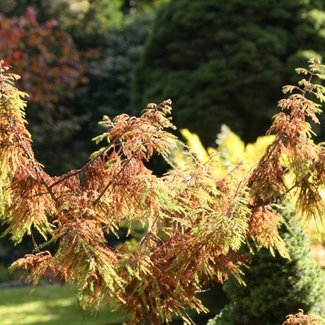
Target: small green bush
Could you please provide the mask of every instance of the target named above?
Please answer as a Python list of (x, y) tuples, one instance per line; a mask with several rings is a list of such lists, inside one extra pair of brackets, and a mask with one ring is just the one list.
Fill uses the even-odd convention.
[[(262, 249), (253, 255), (250, 267), (245, 273), (245, 281), (248, 286), (242, 286), (232, 279), (223, 286), (230, 301), (220, 314), (208, 323), (210, 325), (246, 325), (259, 324), (268, 325), (281, 324), (286, 315), (294, 313), (300, 308), (307, 313), (313, 313), (325, 316), (325, 274), (315, 262), (311, 255), (310, 248), (310, 241), (304, 233), (302, 226), (299, 220), (291, 219), (288, 222), (288, 226), (283, 226), (282, 235), (292, 260), (287, 260), (277, 254), (274, 258), (267, 249)], [(288, 214), (285, 219), (289, 219)]]

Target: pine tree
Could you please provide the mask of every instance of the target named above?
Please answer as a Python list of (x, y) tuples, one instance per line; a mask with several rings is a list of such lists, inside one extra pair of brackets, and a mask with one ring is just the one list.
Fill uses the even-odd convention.
[[(325, 101), (325, 88), (316, 82), (319, 78), (324, 79), (324, 66), (313, 59), (307, 69), (298, 69), (299, 73), (307, 75), (297, 86), (286, 86), (283, 92), (291, 94), (278, 103), (283, 112), (277, 115), (269, 131), (276, 135), (257, 165), (244, 178), (234, 170), (222, 178), (209, 164), (202, 164), (188, 152), (193, 167), (172, 170), (158, 178), (145, 166), (155, 151), (172, 165), (169, 158), (171, 148), (184, 147), (169, 130), (175, 128), (170, 119), (171, 108), (169, 100), (156, 104), (149, 104), (140, 117), (133, 117), (123, 114), (111, 119), (105, 115), (101, 124), (106, 130), (94, 140), (103, 147), (91, 155), (89, 162), (81, 168), (56, 177), (49, 176), (33, 154), (31, 137), (26, 128), (24, 94), (13, 86), (17, 76), (6, 72), (7, 68), (0, 65), (0, 219), (8, 226), (6, 231), (16, 243), (37, 230), (44, 238), (43, 244), (35, 244), (35, 251), (13, 263), (12, 268), (25, 270), (27, 281), (37, 284), (44, 274), (50, 273), (62, 283), (76, 283), (85, 306), (94, 309), (112, 300), (132, 314), (130, 323), (160, 324), (164, 321), (169, 323), (175, 313), (190, 324), (187, 308), (200, 312), (207, 311), (196, 294), (213, 282), (224, 282), (231, 274), (241, 282), (244, 266), (248, 264), (247, 258), (239, 249), (248, 241), (252, 241), (259, 247), (278, 249), (283, 256), (288, 256), (278, 230), (283, 221), (273, 204), (289, 194), (296, 198), (296, 207), (302, 218), (322, 219), (323, 201), (319, 192), (325, 182), (324, 147), (314, 144), (309, 118), (316, 122), (322, 107), (308, 98), (314, 96), (321, 101)], [(118, 236), (118, 230), (125, 227), (131, 236), (141, 226), (144, 234), (135, 244), (112, 247), (107, 239), (108, 234)], [(58, 250), (52, 255), (45, 247), (55, 241)], [(286, 178), (289, 172), (290, 183)]]

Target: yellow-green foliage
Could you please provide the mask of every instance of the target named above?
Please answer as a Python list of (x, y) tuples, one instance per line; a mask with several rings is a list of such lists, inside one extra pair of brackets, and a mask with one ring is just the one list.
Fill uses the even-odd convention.
[[(3, 61), (0, 61), (0, 218), (10, 224), (6, 232), (11, 232), (12, 239), (17, 242), (20, 242), (25, 233), (31, 235), (31, 228), (34, 227), (46, 238), (46, 233), (51, 233), (51, 228), (47, 217), (53, 210), (53, 204), (50, 200), (49, 195), (45, 195), (40, 201), (38, 194), (41, 189), (41, 183), (45, 181), (46, 175), (42, 173), (39, 163), (35, 160), (33, 151), (31, 145), (31, 136), (26, 128), (25, 111), (26, 102), (23, 99), (28, 95), (14, 87), (14, 81), (21, 78), (14, 74), (6, 73), (9, 67), (3, 66)], [(38, 175), (35, 174), (35, 170), (39, 171)]]
[[(215, 148), (209, 147), (205, 149), (201, 142), (199, 136), (186, 129), (182, 129), (181, 133), (186, 140), (187, 145), (190, 151), (196, 158), (199, 162), (205, 165), (209, 165), (210, 169), (221, 178), (234, 178), (240, 180), (237, 185), (240, 187), (246, 182), (250, 173), (265, 153), (266, 149), (275, 139), (275, 135), (259, 136), (256, 142), (245, 145), (238, 135), (231, 131), (229, 127), (223, 125), (220, 132), (217, 136), (216, 142), (218, 146)], [(266, 247), (270, 249), (272, 253), (274, 246), (284, 257), (289, 257), (282, 239), (276, 231), (268, 229), (264, 229), (259, 235), (259, 239), (254, 243), (259, 247)], [(188, 168), (191, 160), (188, 154), (184, 151), (178, 150), (173, 150), (172, 159), (177, 168)], [(271, 219), (275, 220), (279, 225), (283, 221), (281, 216), (276, 214), (271, 207), (268, 212)], [(236, 221), (237, 226), (240, 224)], [(260, 210), (259, 214), (263, 214)]]
[[(217, 136), (216, 143), (218, 147), (211, 147), (205, 148), (197, 134), (191, 132), (187, 129), (179, 130), (184, 138), (189, 149), (202, 164), (210, 164), (220, 176), (225, 176), (235, 168), (241, 172), (243, 177), (256, 165), (265, 152), (267, 148), (275, 139), (275, 135), (269, 135), (258, 137), (254, 143), (245, 144), (238, 135), (233, 132), (226, 125), (222, 125), (221, 131)], [(313, 242), (324, 242), (325, 226), (320, 220), (316, 221), (313, 219), (309, 220), (305, 220), (305, 229)], [(173, 163), (179, 168), (184, 168), (190, 161), (187, 154), (183, 151), (175, 150), (172, 156)], [(293, 186), (293, 174), (289, 172), (286, 176), (286, 182), (288, 187)], [(282, 157), (284, 166), (287, 164), (287, 159)], [(324, 196), (324, 190), (320, 190), (321, 195)]]
[[(15, 140), (12, 135), (11, 130), (15, 124), (20, 128), (24, 128), (25, 121), (24, 118), (24, 110), (26, 103), (22, 100), (27, 94), (19, 91), (13, 87), (13, 82), (21, 77), (14, 74), (10, 74), (2, 75), (8, 68), (2, 66), (0, 61), (0, 73), (2, 76), (4, 82), (0, 85), (1, 89), (0, 96), (0, 119), (3, 130), (1, 133), (0, 160), (0, 214), (4, 213), (4, 207), (11, 203), (11, 198), (9, 186), (10, 182), (19, 162), (17, 149), (12, 150), (11, 146)], [(25, 130), (25, 136), (30, 136)]]
[[(238, 135), (231, 131), (229, 127), (223, 125), (220, 132), (217, 136), (217, 148), (208, 147), (207, 149), (203, 146), (198, 136), (186, 129), (182, 129), (181, 133), (186, 140), (189, 149), (202, 164), (210, 164), (221, 176), (225, 176), (228, 173), (235, 167), (240, 167), (243, 173), (247, 171), (256, 165), (265, 152), (267, 147), (271, 144), (275, 137), (274, 135), (261, 136), (257, 138), (256, 142), (245, 145)], [(181, 168), (189, 161), (188, 156), (181, 151), (175, 151), (173, 160), (176, 166)]]

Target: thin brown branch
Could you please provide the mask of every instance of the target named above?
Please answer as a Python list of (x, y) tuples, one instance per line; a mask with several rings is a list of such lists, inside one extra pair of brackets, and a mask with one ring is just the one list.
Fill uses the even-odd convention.
[[(108, 189), (112, 184), (114, 179), (111, 179), (100, 194), (99, 195), (93, 202), (93, 206), (97, 205), (100, 200)], [(116, 177), (120, 175), (124, 170), (126, 167), (132, 160), (136, 155), (135, 151), (129, 158), (125, 161), (123, 166), (115, 176)], [(155, 135), (154, 133), (150, 135), (149, 139), (142, 143), (142, 145), (146, 145)], [(123, 146), (122, 144), (121, 149)]]
[(83, 166), (81, 168), (67, 174), (50, 185), (48, 186), (51, 188), (52, 188), (66, 180), (81, 173), (92, 163), (102, 155), (103, 154), (101, 154), (90, 160)]
[(23, 144), (21, 141), (22, 140), (20, 135), (18, 135), (18, 141), (21, 147), (27, 156), (29, 160), (32, 164), (34, 169), (40, 178), (42, 183), (57, 206), (58, 206), (58, 202), (56, 197), (54, 193), (47, 182), (46, 181), (43, 176), (40, 169), (39, 168), (36, 164), (34, 158)]
[[(93, 206), (97, 205), (100, 200), (108, 189), (112, 184), (114, 179), (112, 178), (107, 184), (103, 190), (93, 202)], [(126, 167), (131, 161), (134, 157), (135, 157), (136, 153), (133, 153), (132, 156), (127, 159), (124, 163), (122, 167), (119, 171), (115, 176), (116, 177), (117, 177), (123, 172)]]

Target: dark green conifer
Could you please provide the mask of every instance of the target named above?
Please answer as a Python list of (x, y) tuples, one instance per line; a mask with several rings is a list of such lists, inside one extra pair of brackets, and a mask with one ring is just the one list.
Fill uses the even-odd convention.
[(312, 313), (325, 316), (325, 274), (315, 262), (311, 255), (309, 238), (305, 234), (302, 226), (299, 220), (292, 218), (289, 221), (289, 213), (285, 213), (288, 224), (282, 228), (282, 235), (290, 254), (291, 260), (288, 260), (278, 255), (272, 256), (268, 250), (262, 249), (256, 253), (252, 258), (252, 263), (249, 268), (245, 273), (245, 281), (248, 286), (242, 286), (232, 278), (223, 286), (230, 301), (221, 313), (207, 324), (212, 325), (269, 325), (282, 324), (286, 315), (296, 313), (299, 309), (303, 309), (305, 313)]
[(260, 0), (256, 1), (236, 0), (219, 1), (213, 0), (173, 0), (159, 10), (151, 36), (147, 42), (142, 58), (137, 67), (133, 92), (134, 107), (145, 107), (146, 102), (155, 102), (168, 98), (173, 99), (175, 123), (179, 128), (187, 128), (199, 135), (206, 146), (215, 140), (215, 133), (223, 123), (227, 124), (246, 141), (251, 141), (265, 132), (276, 110), (276, 103), (281, 97), (281, 86), (295, 81), (294, 67), (303, 65), (307, 58), (325, 56), (325, 2), (321, 0)]

